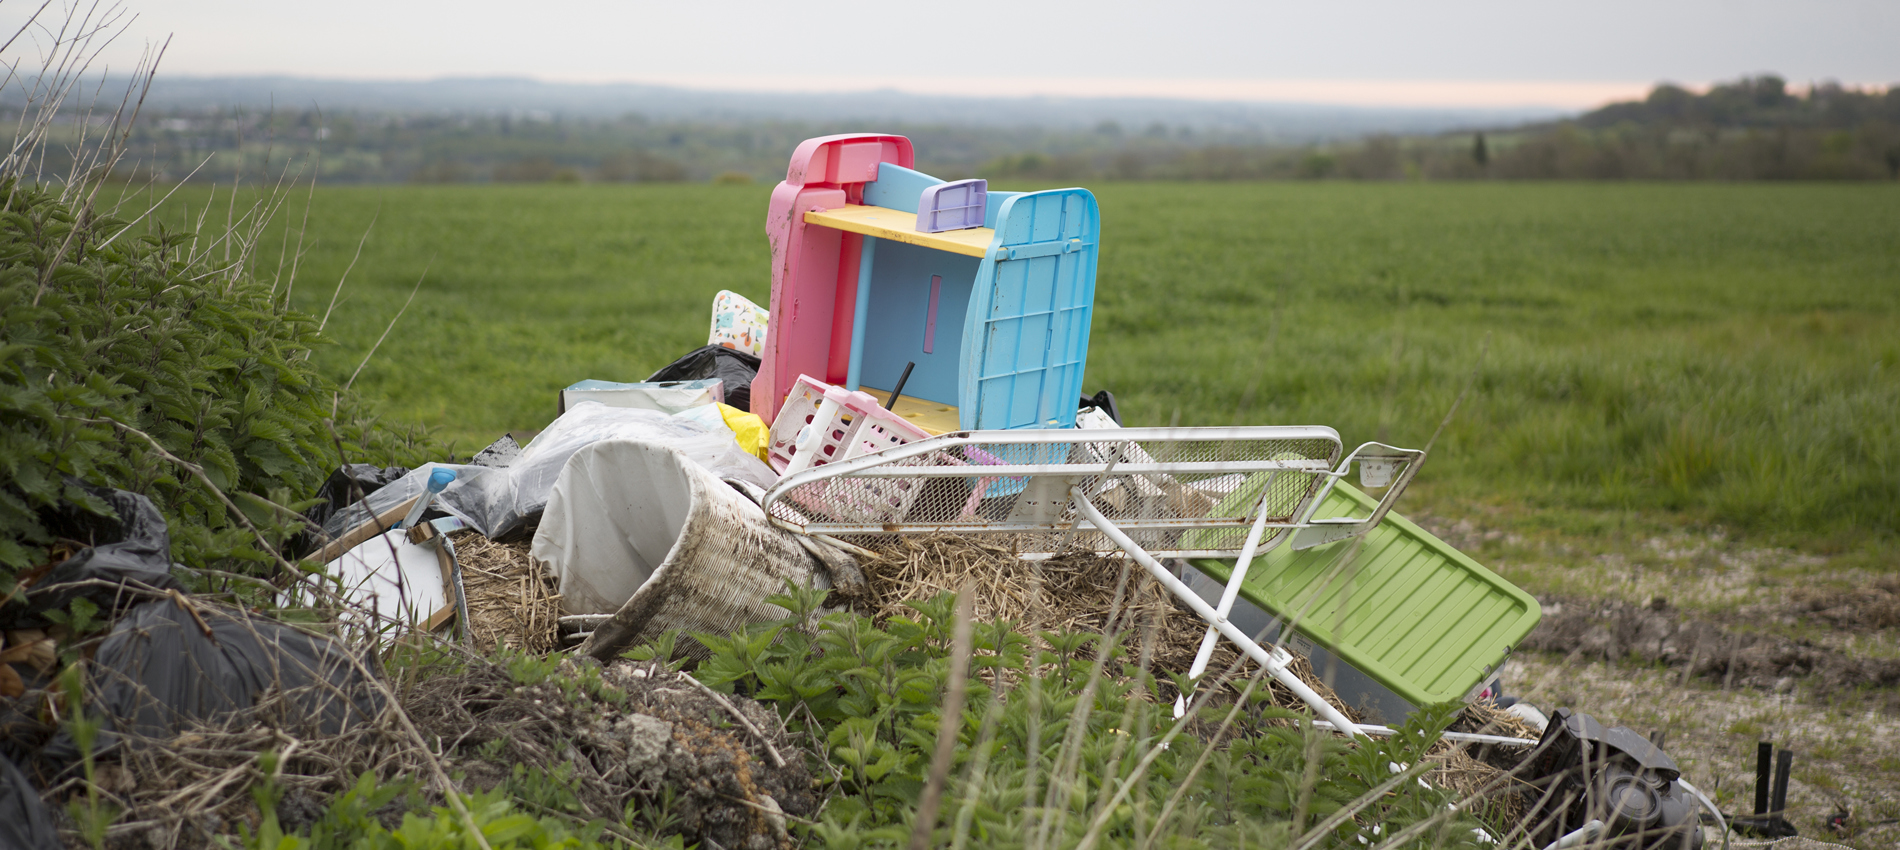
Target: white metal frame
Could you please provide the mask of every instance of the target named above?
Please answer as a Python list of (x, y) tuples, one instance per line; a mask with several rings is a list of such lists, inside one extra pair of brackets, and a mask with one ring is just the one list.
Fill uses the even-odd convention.
[[(804, 533), (832, 535), (923, 533), (948, 530), (979, 534), (1074, 531), (1084, 522), (1107, 537), (1210, 626), (1189, 674), (1197, 678), (1204, 673), (1218, 636), (1227, 638), (1336, 730), (1364, 734), (1389, 734), (1387, 727), (1354, 724), (1289, 670), (1293, 657), (1279, 646), (1263, 646), (1227, 619), (1248, 571), (1259, 555), (1285, 544), (1302, 550), (1363, 535), (1377, 525), (1411, 481), (1425, 452), (1367, 442), (1333, 465), (1322, 459), (1260, 459), (1222, 462), (1154, 460), (1153, 455), (1128, 463), (1119, 456), (1085, 461), (992, 465), (983, 467), (902, 465), (957, 446), (1037, 445), (1074, 447), (1108, 443), (1187, 444), (1233, 441), (1319, 440), (1339, 445), (1337, 431), (1321, 426), (1286, 427), (1070, 429), (954, 432), (861, 457), (811, 468), (783, 478), (760, 502), (775, 523)], [(799, 487), (834, 478), (897, 479), (969, 478), (979, 471), (983, 478), (1026, 478), (1019, 500), (1039, 499), (1042, 506), (1028, 514), (1014, 510), (1010, 519), (972, 523), (966, 517), (955, 523), (919, 522), (898, 515), (878, 521), (788, 520), (774, 507)], [(1293, 472), (1322, 476), (1322, 483), (1308, 490), (1287, 521), (1272, 521), (1269, 516), (1270, 478), (1256, 505), (1237, 518), (1160, 516), (1116, 521), (1103, 514), (1080, 484), (1094, 476), (1125, 475), (1172, 476)], [(1248, 532), (1240, 549), (1171, 549), (1165, 554), (1178, 557), (1236, 557), (1236, 563), (1217, 605), (1210, 605), (1130, 535), (1130, 531), (1176, 531), (1235, 527), (1248, 521)], [(1313, 519), (1317, 507), (1355, 464), (1382, 464), (1390, 482), (1376, 508), (1366, 517)], [(1518, 739), (1448, 733), (1446, 737), (1493, 743), (1534, 743)], [(1091, 453), (1068, 451), (1068, 458)]]

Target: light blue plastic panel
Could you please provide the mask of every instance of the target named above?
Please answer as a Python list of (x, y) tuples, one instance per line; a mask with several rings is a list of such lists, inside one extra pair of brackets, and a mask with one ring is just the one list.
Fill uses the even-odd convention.
[(863, 193), (864, 205), (916, 213), (922, 190), (930, 186), (941, 184), (945, 181), (917, 171), (886, 162), (879, 165), (878, 179), (864, 184)]
[[(880, 164), (877, 180), (864, 184), (863, 204), (915, 213), (923, 188), (947, 182), (926, 174), (886, 162)], [(1028, 193), (990, 190), (987, 195), (983, 227), (995, 228), (1002, 207), (1006, 201)]]
[(996, 191), (992, 190), (987, 195), (985, 212), (984, 227), (995, 228), (1001, 208), (1007, 200), (1027, 193), (1020, 192)]
[(966, 335), (966, 315), (982, 259), (884, 239), (877, 239), (875, 247), (858, 373), (861, 385), (890, 391), (900, 376), (907, 361), (916, 363), (903, 395), (955, 406), (959, 404), (961, 355)]
[(979, 268), (965, 329), (964, 360), (959, 410), (960, 427), (966, 429), (1073, 428), (1086, 363), (1099, 245), (1099, 210), (1093, 195), (1085, 189), (1061, 189), (1017, 195), (1006, 199), (998, 211), (995, 242)]

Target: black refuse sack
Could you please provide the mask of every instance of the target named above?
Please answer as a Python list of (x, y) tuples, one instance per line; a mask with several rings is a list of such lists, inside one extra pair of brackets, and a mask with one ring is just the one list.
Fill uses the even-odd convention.
[(0, 755), (0, 848), (12, 850), (59, 850), (62, 846), (50, 815), (40, 795), (24, 774), (10, 759)]
[(723, 382), (724, 403), (740, 410), (750, 412), (750, 386), (759, 371), (761, 360), (757, 356), (716, 345), (707, 345), (685, 355), (647, 378), (647, 382), (678, 381), (717, 378)]
[[(88, 666), (86, 711), (103, 723), (95, 747), (100, 753), (119, 745), (125, 735), (157, 739), (170, 738), (195, 722), (214, 722), (232, 713), (253, 707), (260, 696), (277, 687), (287, 701), (286, 709), (271, 715), (288, 730), (334, 735), (351, 725), (373, 721), (385, 704), (376, 688), (362, 677), (370, 662), (358, 664), (345, 646), (332, 639), (306, 633), (284, 623), (198, 601), (188, 611), (179, 600), (165, 599), (142, 603), (122, 617)], [(70, 735), (62, 731), (41, 753), (52, 763), (70, 764), (80, 756)]]
[(41, 515), (44, 523), (55, 536), (92, 544), (54, 567), (30, 587), (25, 596), (0, 608), (0, 628), (15, 629), (43, 628), (53, 623), (45, 615), (46, 611), (65, 611), (75, 598), (85, 598), (99, 606), (102, 618), (110, 619), (116, 610), (138, 599), (122, 588), (127, 583), (162, 590), (181, 588), (173, 575), (166, 521), (149, 498), (130, 492), (80, 484), (84, 489), (108, 503), (115, 516), (99, 516), (70, 505)]
[(339, 511), (407, 474), (411, 470), (403, 467), (379, 467), (369, 464), (345, 464), (332, 472), (314, 496), (322, 501), (304, 511), (303, 516), (308, 522), (306, 529), (293, 537), (288, 546), (292, 553), (299, 554), (313, 550), (323, 542), (319, 531), (329, 519)]

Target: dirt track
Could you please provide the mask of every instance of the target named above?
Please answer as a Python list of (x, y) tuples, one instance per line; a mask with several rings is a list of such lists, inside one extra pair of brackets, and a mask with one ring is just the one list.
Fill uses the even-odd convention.
[[(1659, 730), (1686, 775), (1731, 814), (1752, 811), (1756, 742), (1766, 740), (1795, 753), (1789, 798), (1791, 817), (1803, 836), (1867, 848), (1900, 847), (1900, 679), (1900, 660), (1855, 651), (1862, 643), (1881, 644), (1890, 639), (1900, 607), (1900, 582), (1888, 578), (1854, 592), (1795, 590), (1726, 615), (1682, 611), (1657, 598), (1644, 606), (1613, 598), (1545, 597), (1543, 621), (1506, 668), (1506, 690), (1546, 710), (1564, 705), (1645, 734)], [(1845, 833), (1828, 830), (1825, 819), (1843, 811), (1850, 817)], [(1808, 636), (1788, 637), (1789, 629), (1805, 630)]]
[[(1680, 611), (1659, 598), (1644, 606), (1614, 599), (1546, 598), (1543, 620), (1521, 648), (1584, 660), (1634, 662), (1665, 667), (1726, 686), (1787, 692), (1797, 684), (1825, 695), (1857, 691), (1890, 712), (1900, 711), (1900, 659), (1865, 657), (1809, 640), (1768, 633), (1744, 631), (1731, 625)], [(1819, 613), (1851, 629), (1871, 620), (1884, 623), (1890, 600), (1900, 598), (1882, 588), (1870, 588), (1866, 594), (1845, 600), (1836, 595), (1795, 600), (1785, 607), (1798, 614)]]

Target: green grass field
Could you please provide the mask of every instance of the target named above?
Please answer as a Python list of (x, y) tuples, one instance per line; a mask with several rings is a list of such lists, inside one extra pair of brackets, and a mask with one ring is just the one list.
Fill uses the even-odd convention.
[[(1096, 187), (1106, 222), (1086, 389), (1113, 389), (1130, 424), (1328, 424), (1354, 443), (1425, 444), (1487, 349), (1475, 386), (1401, 510), (1443, 516), (1482, 510), (1495, 522), (1583, 537), (1611, 537), (1644, 523), (1722, 528), (1822, 552), (1852, 551), (1883, 570), (1900, 568), (1888, 549), (1900, 523), (1900, 191), (1889, 185), (1395, 184), (1271, 183), (1265, 184), (1113, 184)], [(315, 191), (292, 299), (322, 316), (366, 228), (370, 235), (329, 319), (323, 367), (347, 379), (427, 269), (416, 301), (356, 381), (390, 416), (431, 425), (467, 454), (507, 430), (542, 428), (554, 415), (557, 389), (579, 379), (637, 380), (704, 341), (713, 293), (729, 288), (765, 304), (769, 288), (763, 185), (346, 187)], [(305, 215), (299, 192), (264, 239), (257, 269), (268, 279)], [(166, 209), (173, 225), (206, 206), (206, 191), (188, 187)], [(220, 194), (210, 208), (221, 223), (228, 203)]]

